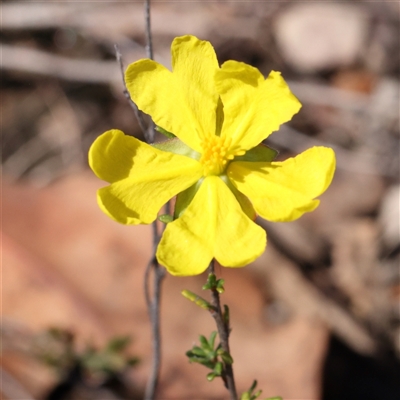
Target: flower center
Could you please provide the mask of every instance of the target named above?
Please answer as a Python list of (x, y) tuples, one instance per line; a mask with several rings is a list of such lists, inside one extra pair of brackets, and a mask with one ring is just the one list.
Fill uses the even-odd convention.
[(204, 172), (204, 176), (213, 175), (221, 175), (225, 170), (227, 166), (228, 161), (232, 160), (237, 154), (234, 153), (230, 147), (232, 140), (223, 138), (219, 136), (212, 136), (203, 141), (202, 145), (203, 149), (201, 158), (200, 159), (200, 163), (203, 164)]

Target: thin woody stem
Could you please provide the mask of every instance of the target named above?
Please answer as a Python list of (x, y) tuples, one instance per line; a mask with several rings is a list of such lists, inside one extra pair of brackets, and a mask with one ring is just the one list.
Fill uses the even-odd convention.
[[(161, 363), (161, 341), (160, 318), (160, 311), (161, 293), (162, 281), (165, 276), (165, 269), (161, 266), (159, 264), (156, 257), (156, 250), (161, 237), (162, 232), (160, 231), (156, 220), (152, 225), (153, 229), (153, 255), (146, 268), (144, 279), (144, 289), (146, 302), (152, 330), (152, 344), (153, 352), (152, 365), (149, 377), (146, 386), (144, 400), (152, 400), (154, 399), (159, 378)], [(151, 271), (153, 274), (153, 294), (150, 293), (150, 279)]]
[[(147, 57), (152, 60), (154, 59), (153, 48), (152, 38), (151, 25), (151, 11), (150, 13), (151, 5), (151, 0), (145, 0), (145, 12), (146, 40), (146, 44), (145, 48)], [(149, 124), (145, 133), (145, 137), (148, 143), (153, 143), (155, 136), (155, 125), (151, 119)]]
[(146, 33), (146, 53), (148, 58), (150, 59), (154, 59), (153, 52), (152, 38), (151, 25), (150, 9), (151, 5), (151, 0), (146, 0), (145, 3), (145, 13)]
[[(145, 400), (150, 400), (154, 399), (160, 371), (161, 361), (161, 344), (160, 321), (161, 282), (165, 275), (165, 269), (159, 265), (155, 255), (156, 251), (162, 232), (159, 232), (159, 228), (156, 221), (152, 224), (153, 230), (153, 250), (151, 259), (146, 268), (144, 278), (144, 291), (147, 308), (152, 327), (152, 339), (153, 355), (151, 371), (146, 387), (145, 396)], [(124, 69), (122, 57), (117, 45), (115, 45), (116, 57), (118, 63), (120, 67), (124, 88), (124, 95), (128, 100), (134, 112), (140, 127), (148, 143), (154, 142), (154, 123), (151, 121), (146, 127), (146, 123), (141, 112), (131, 98), (127, 89), (124, 77)], [(154, 273), (153, 286), (153, 293), (150, 292), (150, 276), (152, 271)]]
[[(219, 293), (215, 288), (211, 288), (211, 303), (213, 307), (211, 313), (216, 323), (221, 345), (222, 349), (226, 351), (230, 355), (229, 339), (230, 329), (228, 325), (224, 320), (223, 315), (221, 308)], [(231, 364), (224, 363), (225, 369), (225, 373), (222, 378), (223, 378), (225, 385), (229, 392), (231, 400), (238, 400), (234, 377), (233, 369)], [(214, 259), (209, 266), (208, 272), (214, 274)]]
[(143, 112), (139, 110), (136, 104), (132, 99), (127, 88), (126, 83), (124, 77), (124, 67), (121, 53), (118, 47), (115, 43), (114, 45), (116, 58), (120, 68), (123, 83), (124, 87), (123, 94), (127, 99), (130, 105), (133, 110), (141, 130), (147, 143), (153, 143), (155, 136), (155, 126), (152, 120), (146, 124)]
[[(144, 400), (154, 400), (159, 378), (161, 363), (161, 342), (160, 319), (160, 311), (161, 291), (162, 281), (165, 276), (165, 269), (159, 265), (156, 256), (156, 250), (160, 240), (162, 232), (155, 220), (153, 223), (153, 256), (146, 269), (144, 280), (144, 287), (147, 306), (152, 328), (152, 340), (153, 354), (151, 372), (146, 387)], [(150, 0), (145, 0), (145, 7), (146, 41), (146, 51), (148, 59), (153, 59), (153, 50), (151, 29), (150, 8)], [(151, 119), (146, 130), (143, 131), (145, 138), (148, 143), (153, 143), (155, 136), (155, 125)], [(150, 294), (150, 270), (153, 270), (153, 292), (152, 297)]]
[(132, 100), (128, 91), (124, 77), (124, 67), (122, 57), (122, 55), (117, 44), (114, 44), (114, 47), (117, 61), (119, 65), (122, 78), (122, 80), (124, 87), (123, 93), (124, 95), (127, 99), (130, 105), (134, 112), (136, 118), (139, 124), (140, 128), (144, 135), (147, 141), (146, 133), (147, 134), (147, 129), (145, 121), (143, 117), (143, 113), (139, 110), (135, 102)]
[[(165, 269), (160, 266), (156, 258), (155, 254), (160, 238), (157, 222), (153, 222), (153, 254), (152, 258), (148, 264), (145, 272), (144, 283), (145, 298), (152, 327), (152, 339), (153, 355), (151, 371), (147, 382), (144, 399), (146, 400), (150, 400), (154, 399), (158, 383), (161, 363), (161, 343), (160, 320), (160, 306), (162, 281), (165, 275)], [(153, 271), (153, 292), (151, 296), (150, 292), (150, 275)]]
[[(161, 363), (161, 342), (160, 319), (160, 306), (162, 281), (165, 276), (165, 269), (159, 265), (156, 256), (156, 250), (162, 234), (162, 231), (155, 220), (152, 225), (153, 229), (153, 250), (151, 259), (146, 268), (144, 278), (144, 291), (147, 308), (151, 324), (153, 353), (152, 354), (152, 364), (150, 374), (146, 386), (144, 400), (154, 400), (159, 379)], [(153, 143), (155, 136), (155, 124), (151, 120), (147, 125), (143, 114), (138, 108), (131, 98), (124, 78), (124, 68), (121, 54), (116, 44), (115, 46), (116, 58), (120, 68), (124, 89), (124, 94), (133, 110), (147, 143)], [(146, 52), (148, 58), (153, 59), (153, 53), (151, 29), (150, 18), (150, 0), (145, 0), (145, 7), (146, 39)], [(153, 272), (152, 294), (150, 288), (150, 277)], [(169, 209), (168, 203), (166, 208)]]

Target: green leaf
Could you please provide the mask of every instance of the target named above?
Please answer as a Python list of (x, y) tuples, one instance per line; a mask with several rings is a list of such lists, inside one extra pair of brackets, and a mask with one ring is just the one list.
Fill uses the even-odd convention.
[(215, 341), (217, 334), (217, 332), (215, 331), (213, 331), (210, 336), (209, 342), (212, 349), (214, 349)]
[(257, 382), (258, 381), (254, 380), (251, 386), (247, 391), (243, 393), (240, 400), (255, 400), (261, 395), (262, 391), (263, 390), (258, 390), (257, 392), (253, 394), (253, 392), (255, 389), (257, 385)]
[(193, 348), (186, 353), (188, 357), (196, 356), (199, 357), (206, 357), (206, 355), (205, 351), (201, 348), (197, 346), (194, 346)]
[(201, 357), (195, 356), (191, 356), (189, 352), (187, 352), (186, 355), (188, 356), (189, 360), (189, 362), (202, 363), (202, 362), (206, 360), (205, 359)]
[(200, 334), (199, 338), (201, 345), (202, 348), (209, 351), (213, 349), (208, 342), (208, 341), (205, 336), (201, 335)]
[(120, 337), (116, 337), (110, 340), (105, 349), (111, 352), (120, 352), (124, 350), (129, 344), (131, 340), (132, 339), (128, 336), (124, 336)]
[(209, 290), (214, 289), (217, 283), (217, 280), (215, 274), (211, 273), (210, 273), (207, 278), (207, 280), (206, 284), (202, 286), (202, 289), (205, 290)]
[(249, 390), (247, 391), (250, 393), (252, 393), (255, 389), (256, 388), (258, 383), (257, 380), (254, 380)]
[(193, 302), (200, 307), (204, 309), (209, 310), (213, 308), (213, 306), (208, 302), (204, 299), (192, 292), (188, 290), (183, 290), (181, 293), (184, 297)]
[(216, 289), (220, 294), (224, 293), (225, 290), (224, 285), (225, 281), (222, 279), (218, 279), (216, 287)]
[(196, 361), (196, 362), (201, 364), (205, 366), (210, 369), (214, 369), (215, 365), (215, 362), (207, 360), (203, 360), (205, 359), (201, 360)]
[(217, 375), (213, 372), (212, 372), (208, 374), (207, 375), (207, 380), (211, 382)]
[(274, 160), (278, 154), (278, 151), (267, 146), (261, 143), (261, 144), (247, 151), (244, 155), (240, 156), (236, 156), (233, 161), (240, 161), (261, 162), (270, 162)]
[(224, 285), (223, 287), (225, 281), (222, 279), (217, 279), (215, 275), (215, 274), (210, 273), (208, 276), (206, 284), (202, 286), (202, 289), (205, 290), (216, 290), (220, 293), (223, 293), (225, 289), (224, 290)]
[(222, 374), (223, 368), (223, 364), (221, 362), (217, 362), (214, 367), (213, 371), (217, 376), (221, 376)]

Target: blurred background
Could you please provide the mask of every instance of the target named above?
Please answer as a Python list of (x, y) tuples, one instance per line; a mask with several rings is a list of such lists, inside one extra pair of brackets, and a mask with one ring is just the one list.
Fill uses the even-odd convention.
[[(226, 291), (221, 300), (230, 305), (233, 330), (231, 339), (238, 390), (243, 392), (257, 379), (265, 397), (279, 395), (288, 400), (395, 400), (400, 398), (400, 336), (399, 139), (400, 3), (379, 1), (258, 2), (257, 1), (159, 1), (152, 3), (152, 28), (156, 60), (170, 67), (170, 45), (174, 37), (188, 33), (212, 42), (221, 63), (230, 59), (248, 62), (267, 75), (271, 69), (281, 71), (304, 108), (265, 143), (279, 150), (283, 160), (317, 144), (333, 147), (339, 162), (334, 180), (316, 211), (292, 223), (259, 223), (267, 229), (269, 243), (263, 256), (250, 266), (240, 270), (220, 269), (217, 274), (226, 280)], [(147, 226), (122, 226), (105, 217), (96, 205), (96, 190), (104, 185), (87, 167), (87, 151), (96, 136), (114, 127), (142, 139), (141, 132), (124, 94), (121, 74), (115, 58), (114, 43), (119, 46), (125, 65), (145, 56), (143, 2), (2, 1), (1, 26), (2, 244), (1, 395), (3, 399), (81, 400), (141, 399), (150, 365), (150, 327), (144, 303), (143, 273), (151, 254), (151, 229)], [(163, 360), (159, 399), (225, 399), (227, 394), (220, 381), (206, 382), (206, 368), (188, 364), (185, 354), (203, 333), (206, 337), (215, 329), (212, 317), (179, 295), (182, 288), (199, 292), (206, 277), (176, 278), (168, 276), (164, 282), (162, 306)]]

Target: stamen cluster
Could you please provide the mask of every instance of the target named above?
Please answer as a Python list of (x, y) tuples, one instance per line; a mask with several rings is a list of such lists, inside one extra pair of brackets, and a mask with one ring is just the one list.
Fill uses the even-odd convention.
[(200, 163), (203, 164), (205, 176), (212, 175), (221, 175), (224, 171), (227, 166), (228, 161), (232, 160), (236, 156), (230, 151), (230, 147), (232, 140), (229, 138), (223, 138), (219, 136), (213, 136), (206, 139), (202, 142), (203, 150), (201, 160), (200, 158)]

